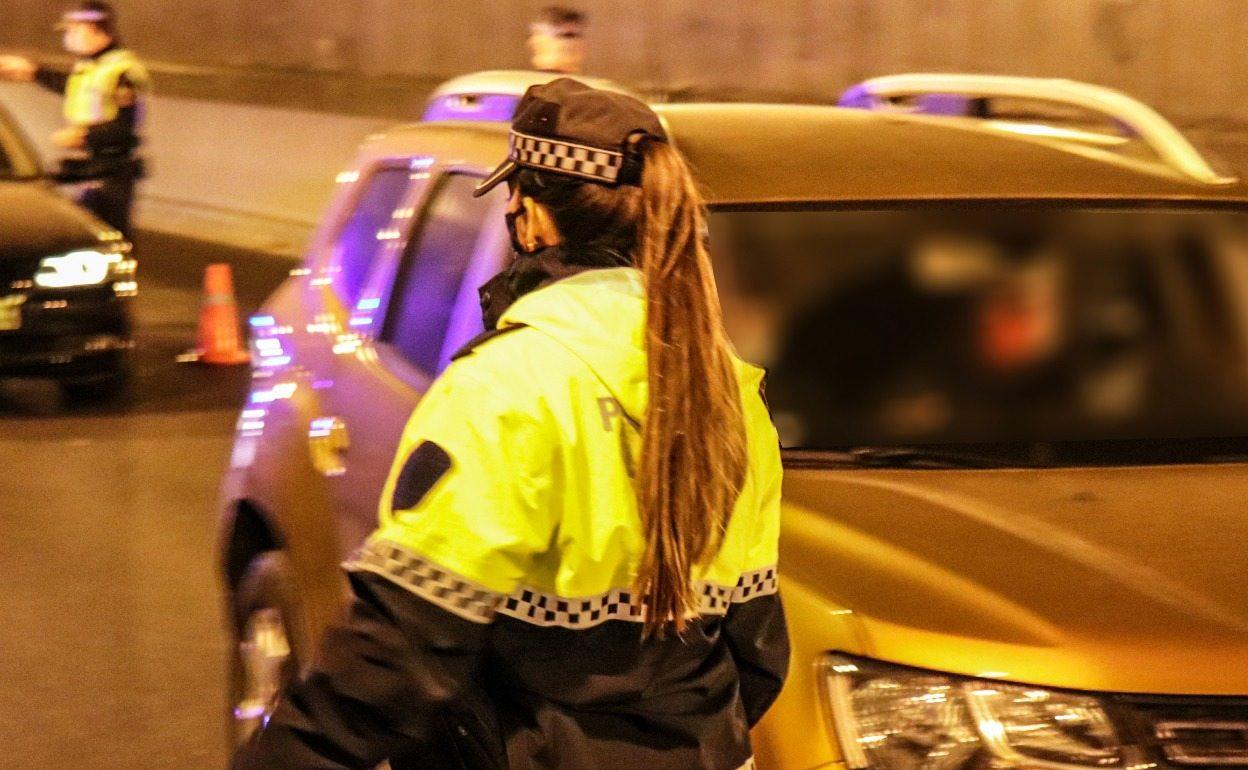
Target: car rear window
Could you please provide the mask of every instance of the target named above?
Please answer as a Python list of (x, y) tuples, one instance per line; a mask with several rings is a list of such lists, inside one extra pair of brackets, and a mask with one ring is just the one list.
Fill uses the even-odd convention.
[(463, 174), (449, 174), (441, 178), (426, 205), (417, 237), (405, 255), (396, 284), (382, 339), (391, 344), (409, 361), (425, 373), (436, 374), (448, 364), (447, 336), (452, 327), (457, 307), (469, 305), (474, 326), (456, 329), (459, 342), (465, 342), (483, 329), (475, 289), (465, 296), (464, 279), (478, 247), (487, 215), (494, 204), (493, 196), (473, 197), (472, 192), (481, 179)]
[(1014, 206), (964, 206), (860, 211), (722, 211), (711, 215), (711, 243), (729, 333), (743, 356), (768, 367), (768, 400), (785, 447), (816, 450), (909, 446), (968, 446), (1022, 462), (1113, 461), (1115, 452), (1150, 448), (1149, 461), (1190, 456), (1191, 452), (1248, 454), (1248, 220), (1243, 213), (1145, 208), (1120, 210)]
[(412, 173), (406, 164), (399, 166), (383, 166), (372, 171), (362, 183), (352, 208), (334, 240), (330, 256), (330, 265), (335, 288), (347, 304), (355, 302), (373, 263), (387, 242), (395, 212), (404, 199), (412, 180)]

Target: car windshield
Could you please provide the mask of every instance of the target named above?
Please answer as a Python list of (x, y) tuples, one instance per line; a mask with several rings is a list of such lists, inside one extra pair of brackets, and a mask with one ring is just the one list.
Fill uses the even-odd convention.
[[(944, 450), (1027, 464), (1195, 461), (1248, 456), (1248, 254), (1248, 220), (1242, 212), (1139, 207), (1126, 209), (967, 205), (896, 210), (732, 210), (711, 215), (711, 242), (729, 334), (743, 357), (768, 368), (766, 395), (786, 449), (837, 450), (853, 457), (904, 458)], [(863, 449), (904, 446), (905, 452), (880, 455)]]
[(0, 106), (0, 179), (25, 178), (35, 176), (39, 173), (39, 167), (33, 151), (16, 125)]

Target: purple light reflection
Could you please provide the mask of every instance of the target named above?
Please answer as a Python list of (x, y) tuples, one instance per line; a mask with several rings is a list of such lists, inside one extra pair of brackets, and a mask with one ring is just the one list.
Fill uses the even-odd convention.
[(458, 120), (489, 122), (508, 122), (513, 118), (521, 96), (510, 94), (474, 94), (470, 96), (459, 94), (453, 94), (436, 99), (429, 103), (422, 117), (423, 121)]

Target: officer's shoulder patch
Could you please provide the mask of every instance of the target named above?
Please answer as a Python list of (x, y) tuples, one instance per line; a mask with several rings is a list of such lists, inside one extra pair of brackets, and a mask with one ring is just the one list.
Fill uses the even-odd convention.
[(478, 335), (468, 342), (452, 355), (451, 360), (454, 361), (467, 356), (474, 352), (480, 346), (491, 340), (526, 327), (522, 324), (517, 324), (498, 329), (490, 329)]
[(437, 482), (449, 472), (452, 466), (452, 459), (442, 447), (432, 441), (424, 441), (408, 456), (396, 480), (391, 503), (391, 509), (396, 511), (410, 509), (419, 504)]

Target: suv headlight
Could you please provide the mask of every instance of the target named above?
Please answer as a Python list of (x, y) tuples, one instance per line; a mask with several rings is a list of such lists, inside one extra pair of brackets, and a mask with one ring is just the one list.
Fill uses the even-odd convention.
[(849, 767), (858, 770), (976, 770), (983, 768), (1040, 768), (1049, 770), (1123, 767), (1127, 751), (1099, 699), (1086, 695), (963, 677), (902, 667), (832, 654), (825, 661), (825, 684), (834, 727)]
[(84, 249), (60, 255), (47, 257), (42, 260), (33, 278), (35, 286), (54, 289), (100, 285), (110, 278), (133, 273), (134, 261), (129, 259), (124, 251)]

